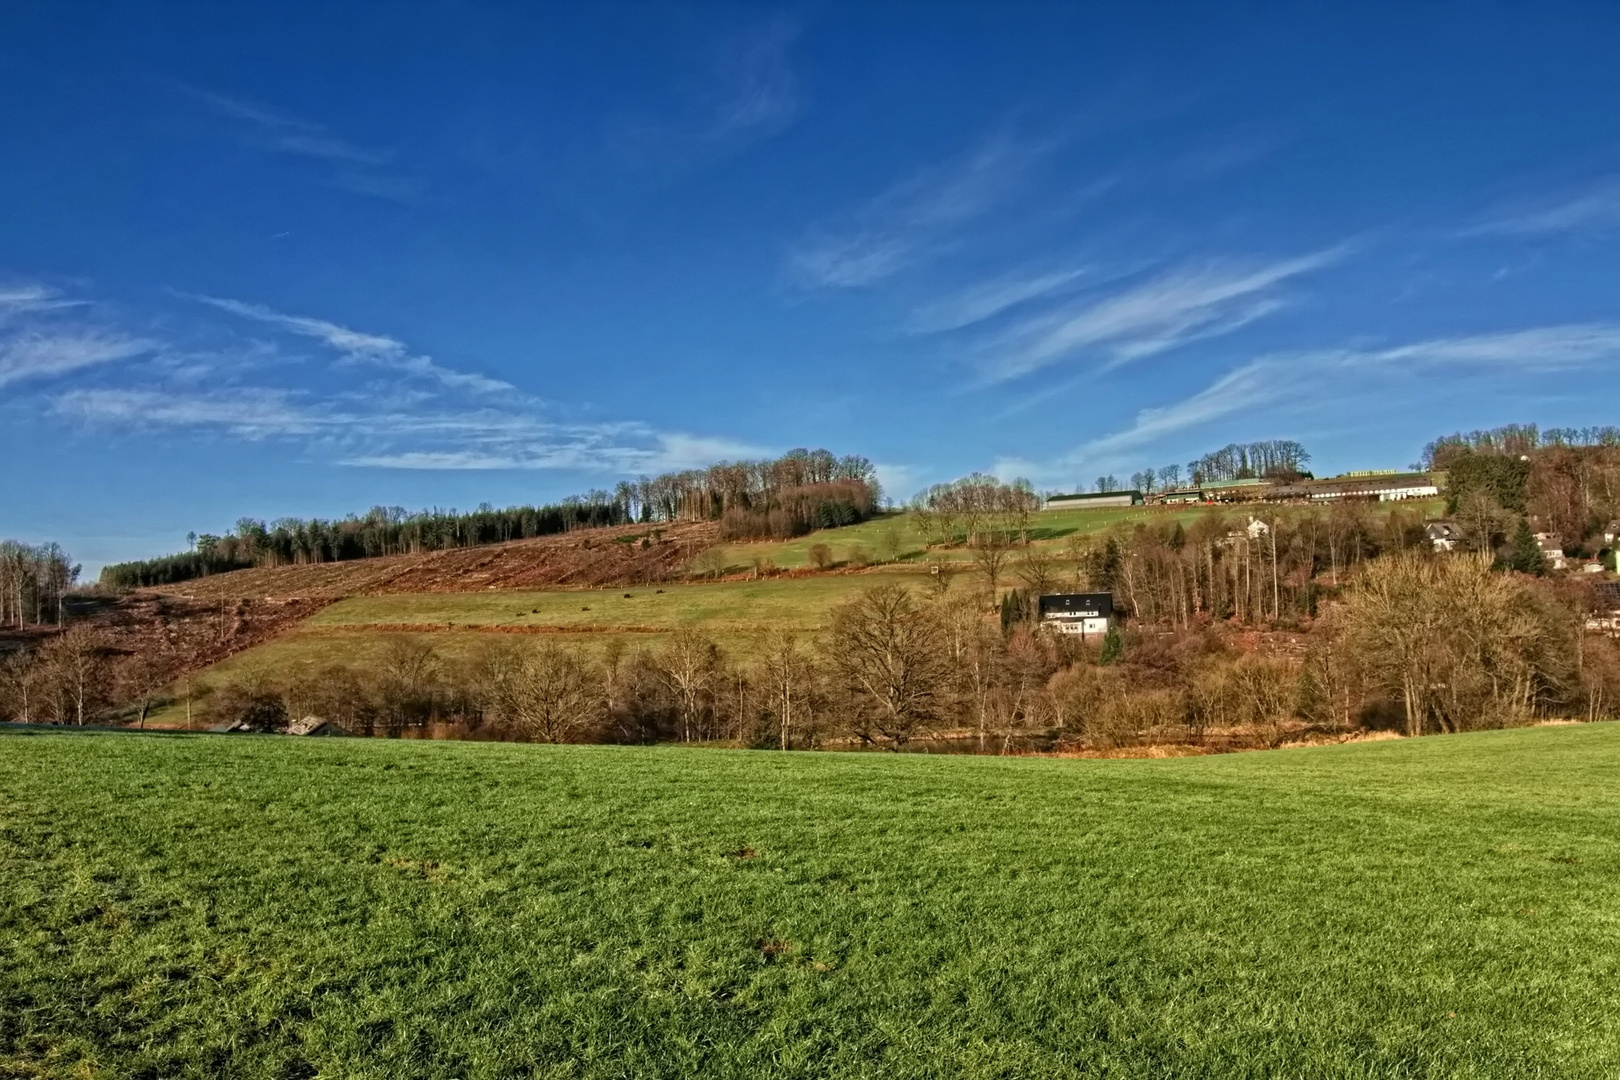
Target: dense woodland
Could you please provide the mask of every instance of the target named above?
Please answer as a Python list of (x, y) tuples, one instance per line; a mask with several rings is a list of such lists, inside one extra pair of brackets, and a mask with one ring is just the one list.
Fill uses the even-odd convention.
[[(272, 730), (301, 715), (322, 715), (357, 733), (618, 742), (683, 741), (794, 748), (859, 746), (1013, 752), (1064, 750), (1110, 752), (1141, 744), (1223, 748), (1386, 728), (1412, 735), (1521, 724), (1548, 717), (1591, 719), (1620, 716), (1620, 656), (1611, 640), (1582, 632), (1594, 599), (1591, 575), (1550, 575), (1532, 531), (1559, 530), (1570, 553), (1596, 554), (1620, 508), (1620, 441), (1613, 430), (1541, 433), (1522, 427), (1445, 437), (1426, 449), (1424, 463), (1447, 473), (1446, 495), (1464, 541), (1458, 552), (1436, 552), (1419, 513), (1401, 506), (1351, 500), (1323, 506), (1257, 506), (1246, 512), (1140, 518), (1056, 544), (1036, 544), (1039, 501), (1028, 485), (977, 474), (923, 491), (910, 507), (926, 550), (885, 552), (879, 561), (922, 558), (937, 567), (926, 590), (879, 583), (834, 612), (821, 634), (777, 634), (747, 659), (732, 658), (698, 629), (668, 634), (653, 648), (493, 641), (469, 662), (452, 662), (421, 639), (397, 639), (379, 664), (331, 666), (205, 690), (176, 689), (174, 658), (119, 655), (87, 627), (73, 626), (0, 664), (0, 717), (80, 724), (121, 706), (128, 718), (180, 693), (197, 723), (242, 720)], [(687, 513), (764, 524), (765, 536), (802, 531), (819, 492), (879, 495), (863, 460), (800, 455), (661, 479), (681, 491), (577, 503), (657, 521)], [(6, 618), (45, 622), (74, 573), (59, 549), (0, 545)], [(1052, 591), (1110, 591), (1124, 626), (1087, 643), (1040, 630), (1034, 598)], [(789, 514), (779, 532), (771, 513)]]
[(798, 449), (776, 459), (730, 463), (620, 483), (613, 492), (594, 490), (552, 505), (495, 508), (486, 504), (471, 512), (435, 510), (410, 513), (399, 507), (375, 507), (365, 514), (334, 520), (285, 518), (270, 523), (243, 517), (230, 535), (193, 534), (189, 551), (152, 559), (111, 565), (103, 569), (100, 581), (109, 587), (128, 588), (168, 585), (216, 573), (252, 567), (313, 564), (486, 545), (596, 527), (682, 520), (720, 520), (723, 534), (736, 539), (799, 536), (814, 529), (853, 524), (872, 516), (882, 496), (871, 462), (856, 456), (838, 458), (827, 451)]

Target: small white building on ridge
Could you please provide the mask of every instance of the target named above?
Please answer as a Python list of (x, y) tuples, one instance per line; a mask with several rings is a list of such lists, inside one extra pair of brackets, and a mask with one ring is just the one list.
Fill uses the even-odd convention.
[(1143, 504), (1143, 496), (1140, 491), (1130, 490), (1095, 493), (1080, 493), (1047, 497), (1044, 508), (1048, 510), (1071, 509), (1085, 509), (1109, 507), (1129, 507)]

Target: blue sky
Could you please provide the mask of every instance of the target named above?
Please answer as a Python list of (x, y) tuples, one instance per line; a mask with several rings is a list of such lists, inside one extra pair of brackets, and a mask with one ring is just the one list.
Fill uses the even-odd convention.
[(1611, 386), (1620, 355), (1620, 9), (1573, 5), (1526, 14), (1488, 5), (1241, 5), (900, 5), (73, 4), (18, 1), (0, 8), (0, 455), (0, 535), (61, 541), (87, 565), (181, 548), (186, 531), (227, 529), (238, 516), (335, 515), (381, 503), (419, 507), (543, 501), (633, 475), (810, 445), (871, 456), (895, 498), (976, 469), (1026, 476), (1045, 491), (1187, 459), (1232, 440), (1298, 438), (1319, 471), (1407, 465), (1435, 434), (1520, 420), (1572, 426), (1616, 421)]

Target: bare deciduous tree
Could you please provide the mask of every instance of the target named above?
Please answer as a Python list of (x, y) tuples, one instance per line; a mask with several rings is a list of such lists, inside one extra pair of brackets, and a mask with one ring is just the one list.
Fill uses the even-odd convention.
[(812, 713), (812, 664), (797, 637), (788, 631), (777, 631), (769, 637), (760, 667), (763, 677), (761, 681), (766, 691), (767, 709), (774, 721), (779, 749), (787, 750), (793, 746), (798, 730), (806, 725)]
[(1012, 540), (1006, 533), (992, 530), (983, 530), (972, 548), (975, 566), (984, 575), (986, 587), (993, 601), (997, 592), (1002, 573), (1011, 556)]
[(1435, 560), (1414, 554), (1396, 554), (1367, 564), (1344, 606), (1345, 639), (1373, 690), (1385, 692), (1402, 705), (1408, 735), (1510, 725), (1528, 719), (1539, 706), (1554, 701), (1573, 677), (1569, 669), (1580, 631), (1571, 618), (1561, 618), (1523, 578), (1491, 573), (1487, 556)]
[(879, 551), (882, 558), (888, 562), (895, 562), (900, 558), (904, 550), (904, 535), (901, 527), (898, 522), (891, 521), (884, 526), (879, 537)]
[(728, 564), (725, 550), (718, 546), (711, 546), (699, 551), (690, 564), (690, 570), (693, 576), (712, 579), (717, 579), (723, 576), (728, 568)]
[(1015, 573), (1030, 593), (1037, 597), (1051, 592), (1058, 586), (1059, 572), (1057, 562), (1047, 550), (1037, 547), (1029, 547), (1023, 554), (1014, 567)]
[(601, 700), (596, 680), (583, 660), (573, 651), (547, 641), (535, 649), (506, 649), (491, 666), (494, 675), (493, 700), (503, 719), (531, 737), (547, 743), (569, 742), (596, 720)]
[(659, 652), (657, 661), (660, 676), (675, 696), (679, 705), (682, 741), (690, 741), (701, 733), (704, 703), (711, 690), (720, 659), (718, 646), (707, 636), (689, 627), (676, 630)]
[(1510, 517), (1497, 500), (1484, 488), (1476, 488), (1467, 492), (1459, 499), (1456, 518), (1470, 550), (1482, 555), (1494, 551)]
[(949, 673), (937, 621), (902, 585), (886, 584), (869, 589), (858, 598), (834, 610), (829, 645), (831, 663), (852, 695), (852, 725), (858, 737), (898, 751), (934, 722), (940, 712), (941, 698)]
[(72, 722), (82, 726), (96, 712), (105, 697), (106, 655), (105, 644), (98, 633), (87, 627), (77, 626), (59, 634), (40, 648), (39, 662), (44, 665), (60, 697), (65, 701), (68, 714), (61, 717), (65, 722), (71, 716)]

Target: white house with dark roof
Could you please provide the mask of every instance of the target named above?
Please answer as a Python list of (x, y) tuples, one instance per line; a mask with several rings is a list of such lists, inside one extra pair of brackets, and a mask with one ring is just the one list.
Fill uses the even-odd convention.
[(1462, 532), (1454, 522), (1446, 521), (1436, 521), (1427, 525), (1425, 531), (1434, 551), (1447, 552), (1456, 550), (1463, 542)]
[(1569, 561), (1562, 548), (1561, 537), (1557, 534), (1543, 532), (1534, 534), (1536, 541), (1550, 569), (1557, 571), (1562, 571), (1568, 567)]

